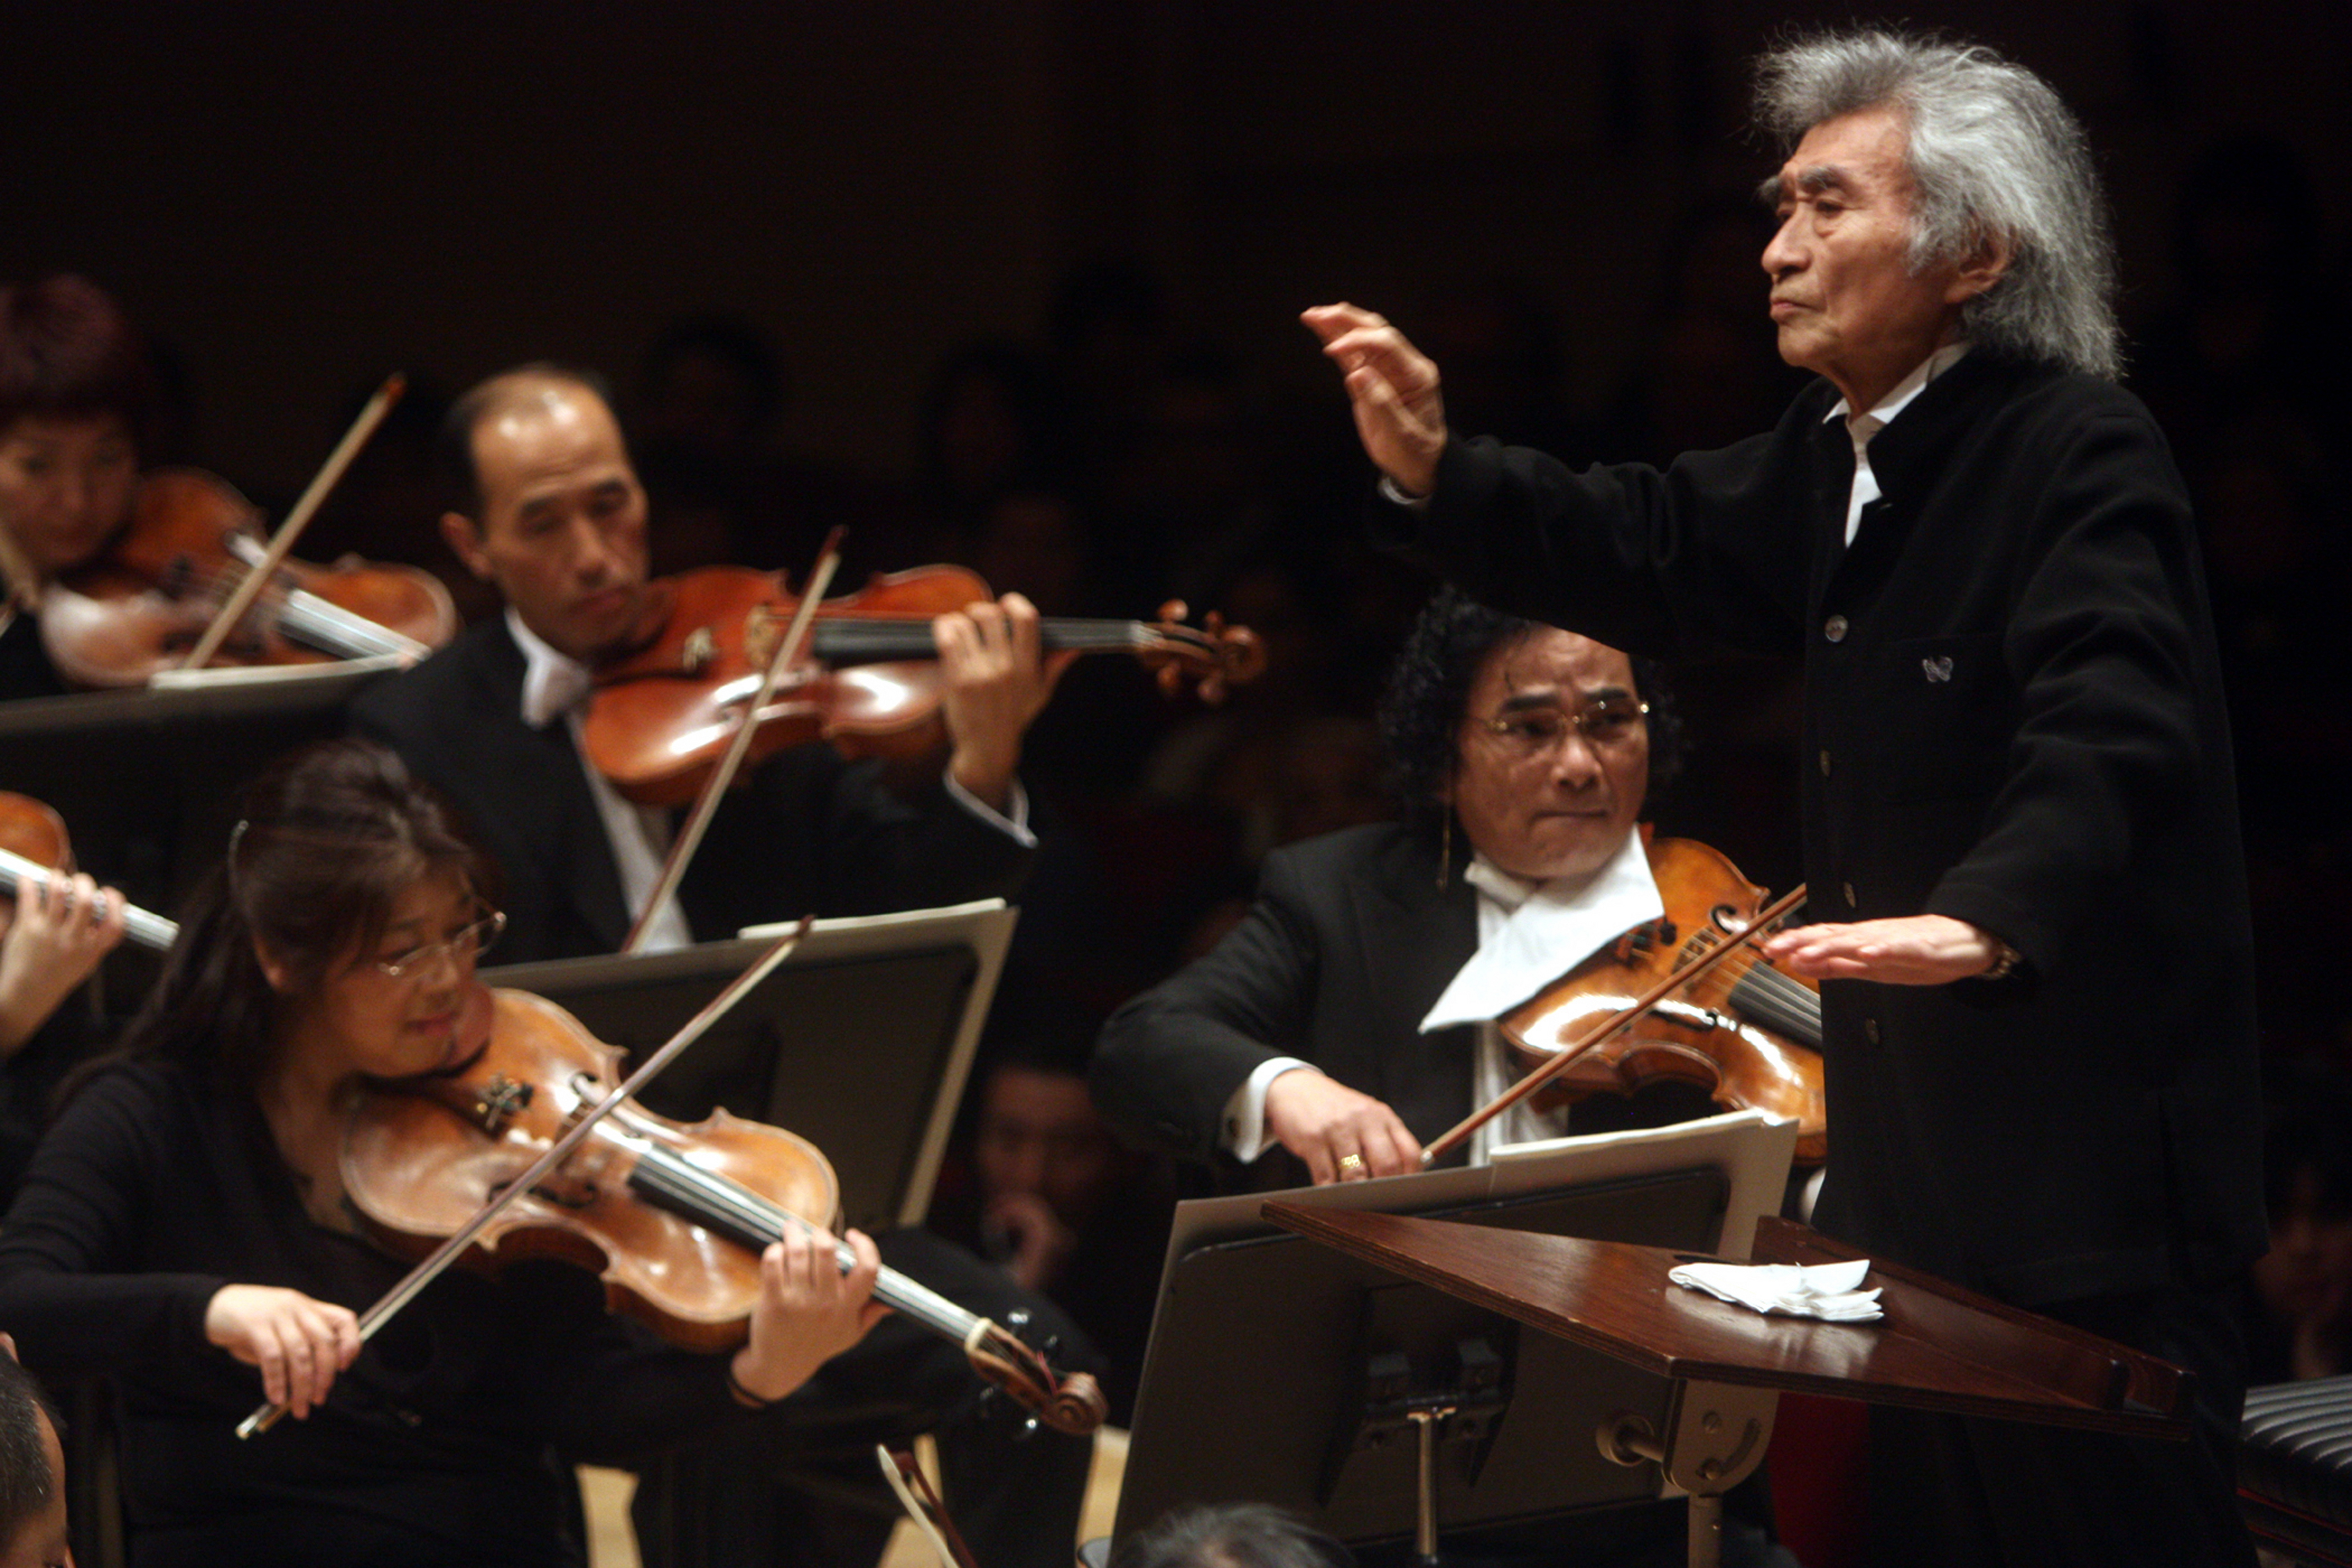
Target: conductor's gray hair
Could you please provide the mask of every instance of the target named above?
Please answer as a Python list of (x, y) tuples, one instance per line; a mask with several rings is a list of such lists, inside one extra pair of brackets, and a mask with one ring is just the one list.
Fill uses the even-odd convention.
[(2048, 361), (2112, 380), (2120, 370), (2121, 350), (2115, 311), (2115, 261), (2104, 200), (2083, 130), (2047, 82), (1987, 48), (1873, 30), (1797, 37), (1759, 60), (1755, 108), (1760, 124), (1790, 149), (1823, 121), (1883, 106), (1895, 108), (1907, 125), (1907, 164), (1916, 186), (1909, 258), (1913, 269), (1967, 258), (1989, 237), (2006, 238), (2012, 255), (2003, 279), (1963, 305), (1962, 329), (1977, 344), (2011, 356)]

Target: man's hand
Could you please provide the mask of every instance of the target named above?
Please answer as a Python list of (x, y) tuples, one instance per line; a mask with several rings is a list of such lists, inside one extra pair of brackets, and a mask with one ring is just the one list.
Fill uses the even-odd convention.
[(1048, 1292), (1076, 1244), (1077, 1237), (1039, 1193), (1013, 1189), (998, 1194), (989, 1201), (982, 1217), (983, 1234), (1002, 1238), (1010, 1254), (1003, 1259), (1003, 1267), (1026, 1290)]
[(1371, 459), (1405, 494), (1426, 497), (1434, 488), (1437, 463), (1447, 439), (1437, 367), (1380, 315), (1343, 303), (1307, 309), (1300, 320), (1321, 339), (1325, 353), (1341, 368), (1360, 439)]
[(1979, 975), (1994, 966), (2000, 953), (1999, 942), (1977, 927), (1947, 916), (1927, 914), (1845, 924), (1807, 925), (1776, 934), (1759, 944), (1764, 956), (1791, 973), (1818, 978), (1853, 978), (1899, 984), (1937, 985)]
[(1314, 1184), (1406, 1173), (1419, 1170), (1422, 1146), (1386, 1103), (1349, 1088), (1316, 1070), (1300, 1068), (1283, 1072), (1267, 1086), (1264, 1109), (1265, 1129), (1278, 1143), (1308, 1164)]
[(949, 770), (959, 784), (989, 807), (1001, 811), (1008, 805), (1025, 731), (1046, 702), (1061, 675), (1077, 655), (1069, 651), (1042, 656), (1037, 611), (1023, 595), (1011, 593), (996, 603), (981, 603), (933, 621), (934, 642), (940, 655), (943, 713), (952, 750)]

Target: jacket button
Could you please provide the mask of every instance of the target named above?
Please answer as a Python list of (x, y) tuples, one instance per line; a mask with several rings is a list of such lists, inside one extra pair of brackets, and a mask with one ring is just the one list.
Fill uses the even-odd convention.
[(1851, 881), (1842, 884), (1842, 891), (1845, 901), (1850, 909), (1856, 908), (1858, 904), (1855, 890)]
[(1822, 774), (1826, 777), (1831, 773), (1832, 768), (1830, 752), (1826, 749), (1822, 749), (1819, 753), (1819, 768)]
[(1827, 640), (1832, 643), (1842, 642), (1847, 634), (1849, 626), (1848, 619), (1841, 615), (1832, 615), (1824, 622), (1823, 634)]
[(1882, 1035), (1879, 1022), (1874, 1018), (1864, 1019), (1864, 1035), (1869, 1044), (1875, 1046), (1882, 1044)]

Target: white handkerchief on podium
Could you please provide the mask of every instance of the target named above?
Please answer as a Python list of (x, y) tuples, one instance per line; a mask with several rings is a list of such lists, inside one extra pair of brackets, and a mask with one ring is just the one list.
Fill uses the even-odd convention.
[(1880, 1289), (1860, 1289), (1869, 1267), (1867, 1258), (1812, 1266), (1771, 1265), (1748, 1266), (1713, 1262), (1695, 1262), (1675, 1267), (1668, 1276), (1675, 1282), (1766, 1313), (1778, 1313), (1838, 1321), (1868, 1321), (1884, 1316), (1877, 1303)]

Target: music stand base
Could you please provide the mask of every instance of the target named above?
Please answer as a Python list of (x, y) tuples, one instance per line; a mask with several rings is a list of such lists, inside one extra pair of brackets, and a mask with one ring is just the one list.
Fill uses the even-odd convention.
[(1769, 1445), (1778, 1397), (1771, 1390), (1678, 1379), (1663, 1438), (1643, 1418), (1622, 1413), (1602, 1425), (1596, 1435), (1601, 1452), (1613, 1462), (1629, 1466), (1648, 1462), (1660, 1465), (1668, 1489), (1688, 1495), (1687, 1561), (1691, 1568), (1720, 1568), (1722, 1547), (1722, 1494), (1754, 1472)]

